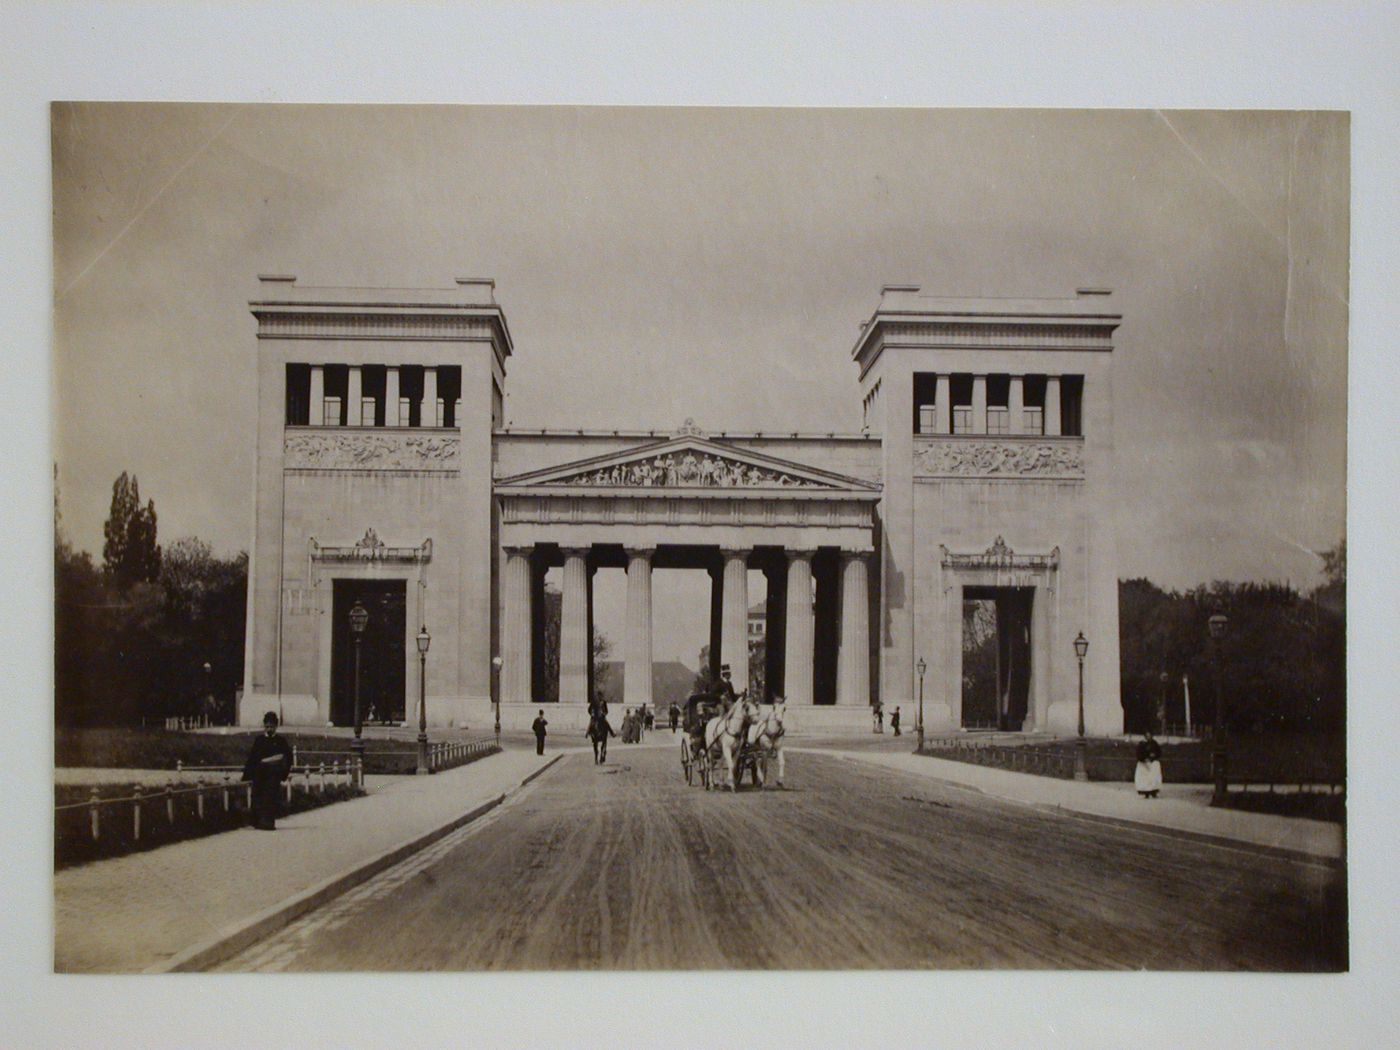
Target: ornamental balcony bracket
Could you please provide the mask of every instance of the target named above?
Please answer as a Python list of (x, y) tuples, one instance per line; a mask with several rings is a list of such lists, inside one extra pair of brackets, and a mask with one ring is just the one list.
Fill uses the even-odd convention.
[(982, 553), (955, 553), (940, 544), (941, 563), (944, 568), (959, 569), (987, 569), (1007, 571), (1022, 570), (1055, 570), (1059, 568), (1060, 552), (1058, 545), (1047, 554), (1017, 555), (1006, 543), (1003, 537), (998, 535), (992, 545)]

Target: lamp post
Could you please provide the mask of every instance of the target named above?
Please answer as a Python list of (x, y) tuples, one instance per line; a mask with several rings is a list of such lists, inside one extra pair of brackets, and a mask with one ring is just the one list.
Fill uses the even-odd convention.
[(1160, 687), (1156, 718), (1158, 734), (1165, 734), (1166, 730), (1167, 689), (1170, 677), (1164, 669), (1159, 676)]
[(1228, 629), (1229, 619), (1224, 613), (1216, 613), (1209, 618), (1208, 625), (1211, 642), (1212, 665), (1216, 696), (1215, 701), (1212, 765), (1212, 772), (1214, 784), (1212, 805), (1224, 804), (1228, 789), (1224, 703), (1220, 664), (1220, 650)]
[(206, 660), (202, 666), (204, 677), (204, 696), (203, 709), (206, 725), (214, 725), (215, 705), (212, 684), (212, 664)]
[(1087, 781), (1086, 748), (1084, 709), (1084, 688), (1083, 681), (1084, 661), (1089, 645), (1081, 630), (1073, 642), (1078, 664), (1078, 735), (1076, 744), (1074, 776), (1075, 781)]
[(360, 691), (361, 645), (362, 637), (369, 619), (369, 613), (357, 598), (349, 613), (350, 626), (354, 643), (354, 679), (353, 683), (354, 717), (353, 727), (354, 737), (351, 747), (353, 755), (362, 761), (365, 747), (362, 735), (362, 724)]
[(917, 721), (917, 751), (922, 751), (924, 746), (924, 726), (923, 707), (924, 679), (927, 668), (925, 661), (921, 656), (916, 665), (916, 669), (919, 677), (919, 687)]
[(493, 676), (493, 693), (495, 716), (495, 735), (496, 747), (500, 746), (501, 720), (500, 715), (500, 685), (499, 676), (504, 662), (500, 655), (494, 655), (491, 661)]
[(418, 744), (418, 764), (416, 772), (419, 775), (426, 775), (430, 772), (428, 762), (428, 742), (426, 730), (426, 658), (430, 646), (431, 638), (425, 624), (415, 638), (420, 659), (420, 710)]

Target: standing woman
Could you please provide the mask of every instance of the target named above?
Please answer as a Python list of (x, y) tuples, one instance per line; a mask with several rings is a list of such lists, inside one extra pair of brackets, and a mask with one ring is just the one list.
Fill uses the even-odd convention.
[(1134, 778), (1136, 791), (1144, 798), (1156, 798), (1162, 784), (1162, 776), (1160, 764), (1161, 752), (1160, 744), (1154, 739), (1152, 732), (1148, 730), (1137, 748), (1137, 761)]

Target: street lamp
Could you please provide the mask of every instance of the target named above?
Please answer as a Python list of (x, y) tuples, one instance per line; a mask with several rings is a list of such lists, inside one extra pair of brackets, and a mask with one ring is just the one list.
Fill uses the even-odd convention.
[(1158, 733), (1165, 735), (1166, 731), (1167, 690), (1170, 676), (1164, 669), (1159, 675), (1160, 687), (1156, 721)]
[(354, 643), (354, 680), (353, 685), (354, 713), (352, 752), (362, 762), (365, 748), (362, 732), (360, 688), (361, 646), (362, 637), (369, 619), (369, 613), (357, 598), (349, 613), (350, 626)]
[(416, 771), (418, 775), (426, 775), (430, 772), (428, 764), (428, 742), (426, 730), (426, 659), (430, 646), (431, 638), (425, 624), (415, 638), (420, 659), (420, 712), (418, 742), (418, 765)]
[(495, 713), (495, 731), (496, 747), (500, 746), (501, 721), (500, 716), (500, 672), (503, 665), (503, 661), (501, 655), (494, 655), (491, 661), (493, 676), (493, 694)]
[(922, 752), (924, 745), (924, 729), (923, 706), (924, 680), (927, 664), (921, 656), (915, 665), (919, 678), (919, 688), (917, 722), (917, 750)]
[(215, 705), (212, 684), (212, 664), (206, 660), (202, 665), (204, 676), (204, 696), (203, 709), (206, 725), (214, 725)]
[(1080, 631), (1073, 643), (1078, 663), (1078, 735), (1075, 756), (1074, 780), (1087, 781), (1085, 724), (1084, 717), (1084, 691), (1083, 678), (1084, 660), (1090, 644)]
[(1212, 805), (1224, 804), (1228, 789), (1224, 704), (1220, 665), (1220, 650), (1228, 629), (1229, 619), (1224, 613), (1216, 613), (1209, 618), (1208, 625), (1211, 642), (1212, 664), (1216, 696), (1213, 739), (1212, 770), (1214, 784)]

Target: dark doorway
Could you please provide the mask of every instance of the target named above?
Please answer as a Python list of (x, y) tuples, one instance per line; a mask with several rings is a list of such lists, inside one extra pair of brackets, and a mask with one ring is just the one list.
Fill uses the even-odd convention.
[(332, 652), (331, 720), (337, 725), (346, 726), (354, 724), (354, 680), (355, 646), (349, 622), (349, 612), (357, 599), (370, 614), (361, 642), (360, 663), (360, 705), (364, 722), (397, 722), (405, 720), (405, 667), (406, 583), (401, 580), (352, 580), (338, 579), (334, 581)]
[(963, 596), (963, 668), (962, 723), (964, 727), (1020, 731), (1027, 717), (1031, 669), (1031, 615), (1033, 588), (966, 587)]

